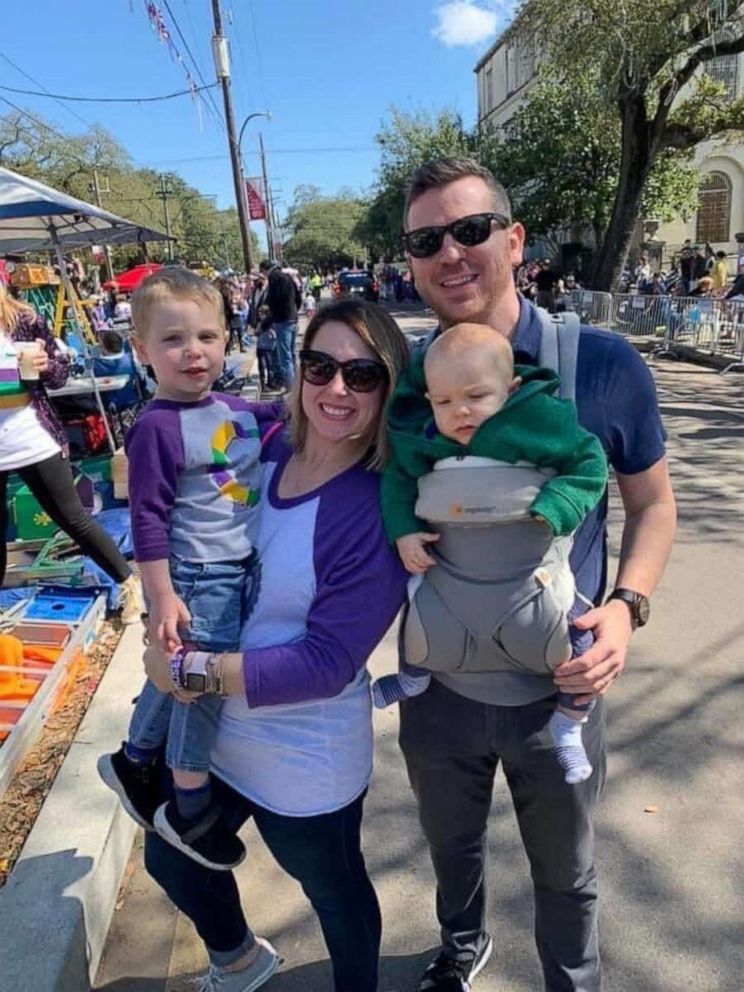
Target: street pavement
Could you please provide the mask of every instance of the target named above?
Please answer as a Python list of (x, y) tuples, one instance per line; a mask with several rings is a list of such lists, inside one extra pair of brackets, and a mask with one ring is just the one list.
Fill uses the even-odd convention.
[[(743, 847), (744, 687), (742, 594), (744, 423), (741, 375), (722, 376), (695, 366), (660, 361), (652, 364), (669, 438), (669, 451), (680, 514), (678, 537), (667, 572), (653, 600), (650, 625), (635, 635), (626, 673), (608, 695), (609, 775), (597, 822), (598, 867), (602, 889), (601, 940), (608, 992), (740, 992), (744, 987), (744, 852)], [(437, 943), (433, 877), (396, 741), (397, 710), (376, 714), (376, 769), (366, 808), (363, 848), (380, 898), (384, 923), (381, 992), (410, 992)], [(205, 959), (189, 922), (174, 912), (144, 872), (137, 843), (96, 985), (101, 992), (179, 992), (189, 987), (182, 978), (205, 968)], [(532, 909), (528, 870), (501, 774), (496, 785), (490, 833), (489, 923), (494, 939), (494, 957), (475, 984), (476, 992), (535, 992), (543, 987), (532, 940)], [(279, 872), (250, 825), (244, 832), (249, 854), (238, 875), (246, 914), (253, 928), (273, 941), (287, 961), (267, 987), (274, 992), (325, 992), (332, 988), (326, 952), (313, 915), (296, 884)], [(375, 675), (396, 668), (393, 633), (377, 649), (370, 665)], [(408, 310), (397, 315), (408, 333), (423, 333), (432, 321)], [(611, 546), (617, 553), (621, 510), (616, 490), (612, 493)]]

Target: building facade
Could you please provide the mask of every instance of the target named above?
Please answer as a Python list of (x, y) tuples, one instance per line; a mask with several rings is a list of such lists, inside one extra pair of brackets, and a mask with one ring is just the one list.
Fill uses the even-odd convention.
[[(731, 274), (744, 266), (744, 231), (744, 144), (715, 140), (702, 143), (695, 149), (695, 163), (700, 171), (699, 205), (697, 211), (688, 219), (679, 218), (669, 223), (639, 225), (637, 244), (650, 237), (649, 246), (661, 264), (667, 264), (687, 239), (700, 244), (710, 244), (713, 249), (726, 251)], [(479, 127), (497, 131), (506, 125), (524, 99), (537, 75), (539, 60), (534, 39), (529, 35), (523, 20), (517, 17), (475, 65), (477, 87)], [(744, 96), (744, 53), (716, 58), (706, 64), (706, 72), (725, 85), (731, 99)], [(568, 241), (576, 235), (567, 232), (563, 238)], [(542, 246), (536, 246), (536, 254), (542, 254)]]

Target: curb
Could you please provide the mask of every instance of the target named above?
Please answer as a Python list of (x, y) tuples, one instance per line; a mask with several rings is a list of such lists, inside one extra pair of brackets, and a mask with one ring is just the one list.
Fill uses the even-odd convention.
[(101, 783), (95, 763), (101, 753), (116, 750), (126, 733), (133, 699), (143, 682), (141, 625), (127, 626), (5, 887), (0, 892), (0, 959), (3, 963), (2, 987), (5, 992), (89, 992), (102, 953), (122, 877), (137, 827), (121, 808), (116, 796)]

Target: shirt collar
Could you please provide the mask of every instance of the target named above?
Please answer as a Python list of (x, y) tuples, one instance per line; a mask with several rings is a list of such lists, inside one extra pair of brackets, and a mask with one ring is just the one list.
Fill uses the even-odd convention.
[(512, 345), (516, 364), (538, 364), (538, 360), (542, 331), (541, 321), (535, 307), (520, 294), (519, 298), (520, 310), (519, 318), (512, 337)]

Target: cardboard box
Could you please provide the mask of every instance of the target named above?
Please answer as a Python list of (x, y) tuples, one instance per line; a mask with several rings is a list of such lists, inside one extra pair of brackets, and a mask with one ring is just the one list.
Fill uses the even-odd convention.
[(111, 462), (112, 468), (112, 477), (114, 489), (114, 497), (118, 500), (128, 500), (128, 461), (125, 452), (123, 448), (119, 448), (115, 452)]

